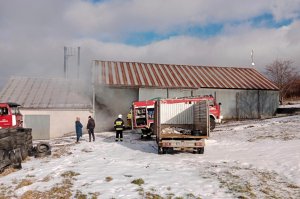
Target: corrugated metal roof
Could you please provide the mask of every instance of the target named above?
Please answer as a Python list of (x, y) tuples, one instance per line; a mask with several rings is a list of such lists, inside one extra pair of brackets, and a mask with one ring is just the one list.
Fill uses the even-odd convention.
[(96, 69), (96, 75), (97, 73), (96, 81), (100, 84), (112, 86), (139, 87), (177, 88), (206, 88), (241, 89), (251, 89), (274, 90), (279, 90), (275, 85), (256, 70), (252, 68), (222, 67), (196, 66), (186, 65), (161, 64), (130, 62), (108, 61), (103, 61), (97, 60), (94, 62)]
[(12, 77), (8, 82), (0, 93), (0, 102), (15, 102), (19, 104), (25, 108), (63, 108), (90, 109), (92, 106), (91, 101), (84, 91), (85, 91), (82, 82), (77, 81), (73, 81), (62, 79), (52, 79), (21, 77)]

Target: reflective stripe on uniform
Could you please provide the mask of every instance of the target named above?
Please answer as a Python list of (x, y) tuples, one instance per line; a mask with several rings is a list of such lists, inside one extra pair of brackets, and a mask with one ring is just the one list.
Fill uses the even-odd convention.
[(116, 130), (123, 130), (123, 128), (116, 128)]
[(114, 125), (122, 125), (122, 121), (116, 121), (116, 124)]

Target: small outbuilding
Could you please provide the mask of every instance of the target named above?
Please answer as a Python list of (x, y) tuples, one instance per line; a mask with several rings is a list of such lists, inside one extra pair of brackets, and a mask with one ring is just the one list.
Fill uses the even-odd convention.
[(85, 126), (88, 120), (88, 116), (92, 114), (92, 104), (90, 94), (86, 93), (86, 89), (85, 84), (76, 80), (74, 81), (57, 78), (40, 78), (18, 77), (11, 77), (0, 93), (0, 102), (14, 102), (21, 105), (21, 112), (23, 116), (24, 127), (32, 128), (33, 139), (47, 139), (61, 137), (66, 134), (73, 133), (75, 130), (75, 123), (76, 117), (80, 117), (83, 125)]

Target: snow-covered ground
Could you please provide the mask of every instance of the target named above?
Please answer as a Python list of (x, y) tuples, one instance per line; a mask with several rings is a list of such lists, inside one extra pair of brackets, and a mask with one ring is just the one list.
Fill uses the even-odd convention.
[[(39, 159), (31, 158), (22, 164), (23, 169), (0, 177), (0, 196), (12, 198), (69, 198), (185, 198), (300, 198), (300, 115), (293, 116), (263, 120), (253, 120), (237, 122), (230, 122), (219, 126), (211, 133), (211, 137), (206, 142), (205, 152), (203, 155), (186, 152), (171, 154), (158, 155), (155, 140), (141, 140), (139, 135), (128, 132), (124, 133), (125, 137), (124, 142), (114, 142), (114, 132), (97, 133), (95, 142), (87, 142), (87, 135), (84, 135), (83, 140), (79, 144), (75, 144), (75, 137), (50, 140), (53, 147), (51, 156)], [(140, 185), (133, 181), (139, 179)]]
[(300, 101), (292, 101), (288, 102), (288, 103), (283, 105), (279, 105), (279, 108), (300, 108)]

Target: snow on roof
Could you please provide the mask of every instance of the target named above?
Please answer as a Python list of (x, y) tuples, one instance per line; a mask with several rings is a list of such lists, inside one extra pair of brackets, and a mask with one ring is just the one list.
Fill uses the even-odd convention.
[(96, 69), (97, 80), (99, 84), (112, 86), (137, 87), (177, 88), (210, 88), (233, 89), (248, 89), (271, 90), (278, 90), (277, 86), (275, 85), (260, 73), (253, 68), (225, 67), (199, 66), (184, 65), (164, 64), (143, 63), (135, 62), (105, 61), (96, 60), (94, 62)]
[(77, 80), (67, 80), (59, 78), (41, 78), (19, 77), (12, 77), (7, 83), (4, 87), (0, 94), (0, 102), (14, 102), (20, 104), (24, 108), (71, 108), (88, 109), (92, 107), (90, 97), (85, 93), (84, 84)]

